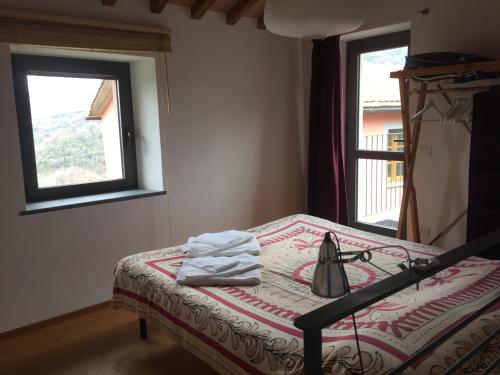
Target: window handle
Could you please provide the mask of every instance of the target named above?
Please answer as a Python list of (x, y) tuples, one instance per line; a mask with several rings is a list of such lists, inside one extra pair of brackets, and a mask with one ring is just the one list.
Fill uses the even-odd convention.
[(126, 128), (125, 133), (126, 138), (128, 141), (132, 141), (134, 135), (132, 131), (133, 130), (127, 129)]

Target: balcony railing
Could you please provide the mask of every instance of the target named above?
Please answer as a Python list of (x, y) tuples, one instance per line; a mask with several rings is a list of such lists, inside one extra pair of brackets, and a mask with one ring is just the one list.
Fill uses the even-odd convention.
[[(359, 159), (358, 164), (358, 190), (357, 194), (358, 210), (357, 217), (358, 221), (385, 227), (392, 229), (396, 229), (397, 227), (402, 196), (404, 179), (403, 174), (403, 162), (399, 161), (363, 159)], [(375, 151), (403, 151), (403, 144), (401, 143), (402, 133), (391, 133), (387, 134), (378, 134), (365, 136), (360, 139), (360, 149)]]

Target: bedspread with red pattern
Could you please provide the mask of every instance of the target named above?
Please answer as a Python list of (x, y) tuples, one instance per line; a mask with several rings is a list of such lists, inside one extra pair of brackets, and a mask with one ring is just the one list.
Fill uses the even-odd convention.
[[(222, 373), (231, 374), (299, 374), (303, 372), (303, 345), (302, 332), (293, 325), (294, 318), (333, 301), (315, 296), (310, 292), (310, 282), (316, 262), (319, 246), (325, 231), (335, 231), (340, 241), (342, 251), (354, 251), (389, 245), (402, 245), (408, 249), (412, 257), (430, 257), (441, 254), (445, 250), (367, 233), (306, 215), (295, 215), (249, 230), (256, 235), (262, 247), (262, 284), (255, 287), (190, 287), (176, 285), (176, 273), (186, 257), (178, 247), (136, 254), (120, 261), (116, 269), (113, 296), (113, 307), (130, 309), (143, 318), (158, 320), (178, 338), (184, 347)], [(474, 257), (458, 264), (422, 282), (418, 291), (413, 287), (404, 290), (357, 313), (356, 317), (365, 375), (382, 374), (393, 368), (425, 344), (500, 294), (500, 262)], [(407, 370), (405, 374), (439, 374), (500, 326), (500, 304), (496, 306), (458, 333), (417, 365)], [(354, 340), (352, 318), (346, 318), (323, 330), (323, 373), (340, 374), (360, 374), (358, 354)], [(370, 264), (356, 262), (345, 266), (353, 292), (387, 277), (385, 273)], [(466, 373), (478, 373), (500, 355), (500, 343), (497, 339), (464, 366)], [(374, 252), (372, 262), (390, 272), (400, 272), (397, 264), (406, 259), (405, 253), (397, 249), (387, 249)]]

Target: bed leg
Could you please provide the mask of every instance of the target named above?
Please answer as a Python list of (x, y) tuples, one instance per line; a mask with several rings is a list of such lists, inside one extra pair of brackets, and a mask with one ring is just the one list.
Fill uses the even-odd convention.
[(141, 318), (140, 317), (139, 322), (140, 338), (143, 340), (148, 338), (147, 322), (146, 319)]
[(304, 375), (317, 375), (322, 373), (322, 335), (321, 330), (314, 330), (310, 331), (304, 331)]

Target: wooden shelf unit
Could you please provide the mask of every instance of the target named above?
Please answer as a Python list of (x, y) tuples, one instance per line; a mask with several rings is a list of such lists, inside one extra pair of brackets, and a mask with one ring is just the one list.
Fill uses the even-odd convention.
[[(408, 208), (410, 211), (412, 240), (416, 242), (421, 242), (416, 191), (413, 178), (415, 163), (422, 123), (422, 118), (411, 124), (410, 104), (411, 84), (412, 79), (417, 85), (417, 91), (418, 97), (417, 101), (416, 114), (424, 108), (427, 95), (437, 93), (443, 94), (449, 90), (427, 90), (428, 82), (437, 82), (450, 79), (450, 77), (440, 79), (432, 76), (448, 75), (453, 74), (458, 75), (473, 72), (500, 72), (500, 60), (476, 63), (462, 64), (426, 68), (402, 70), (389, 73), (391, 77), (399, 80), (404, 140), (404, 152), (405, 156), (404, 165), (404, 186), (398, 225), (397, 232), (397, 238), (402, 238), (408, 215)], [(427, 81), (425, 77), (429, 78)]]

